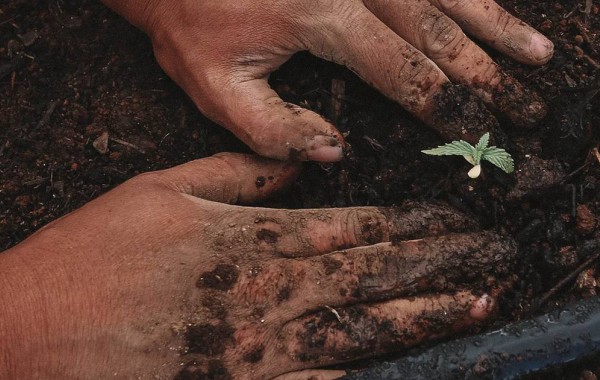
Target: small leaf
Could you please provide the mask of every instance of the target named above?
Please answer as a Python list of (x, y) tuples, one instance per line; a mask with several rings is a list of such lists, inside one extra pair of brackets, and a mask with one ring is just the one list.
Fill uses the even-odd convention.
[(489, 142), (489, 132), (483, 135), (479, 140), (475, 147), (475, 153), (473, 157), (475, 162), (474, 166), (475, 165), (480, 163), (484, 151), (487, 147)]
[(514, 171), (514, 162), (510, 154), (503, 149), (492, 146), (484, 150), (481, 158), (488, 161), (494, 165), (498, 167), (507, 173), (510, 173)]
[(476, 165), (480, 164), (483, 152), (484, 151), (475, 149), (475, 152), (473, 156), (474, 164), (475, 165)]
[(458, 140), (429, 150), (423, 150), (422, 152), (429, 155), (436, 155), (440, 156), (447, 155), (463, 155), (461, 156), (469, 155), (473, 156), (475, 152), (475, 148), (467, 142), (462, 140)]
[(488, 147), (490, 135), (488, 131), (487, 133), (486, 133), (482, 136), (478, 142), (475, 147), (475, 149), (482, 152)]

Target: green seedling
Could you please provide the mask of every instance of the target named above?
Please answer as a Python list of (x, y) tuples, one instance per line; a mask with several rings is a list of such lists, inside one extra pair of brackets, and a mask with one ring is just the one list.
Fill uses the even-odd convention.
[(481, 160), (485, 160), (500, 168), (506, 173), (510, 173), (514, 171), (514, 162), (510, 154), (503, 149), (492, 146), (488, 147), (489, 141), (489, 133), (485, 133), (480, 139), (476, 145), (474, 146), (467, 142), (462, 140), (454, 141), (439, 147), (427, 150), (423, 150), (422, 152), (429, 155), (445, 156), (446, 155), (462, 155), (473, 167), (469, 170), (468, 175), (471, 178), (477, 178), (481, 173)]

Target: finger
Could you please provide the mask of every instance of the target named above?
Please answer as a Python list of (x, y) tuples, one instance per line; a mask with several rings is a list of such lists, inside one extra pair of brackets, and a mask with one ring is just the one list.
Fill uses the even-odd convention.
[(279, 220), (267, 219), (259, 221), (257, 237), (263, 250), (275, 252), (284, 257), (302, 257), (313, 256), (332, 252), (336, 250), (370, 245), (383, 242), (406, 240), (440, 235), (448, 232), (473, 231), (477, 228), (472, 219), (454, 209), (442, 204), (430, 204), (409, 202), (400, 208), (376, 208), (366, 207), (320, 210), (302, 210), (285, 212)]
[(216, 75), (215, 84), (218, 89), (219, 97), (209, 99), (212, 104), (208, 105), (206, 97), (201, 97), (197, 102), (201, 110), (210, 117), (227, 128), (259, 155), (281, 160), (309, 160), (323, 162), (340, 161), (343, 157), (343, 138), (332, 124), (316, 113), (293, 104), (284, 102), (269, 85), (266, 78), (250, 79), (236, 78), (234, 73), (233, 79)]
[[(267, 19), (261, 19), (269, 28), (257, 28), (240, 25), (239, 21), (254, 17), (256, 12), (252, 7), (237, 7), (241, 9), (230, 10), (234, 17), (212, 24), (214, 35), (235, 31), (236, 37), (221, 41), (215, 45), (215, 41), (205, 40), (213, 34), (176, 36), (178, 38), (154, 38), (155, 53), (162, 67), (186, 92), (205, 115), (231, 131), (259, 155), (282, 160), (310, 160), (328, 162), (341, 160), (343, 139), (340, 133), (327, 121), (317, 114), (292, 104), (286, 103), (271, 89), (267, 81), (270, 74), (289, 59), (294, 53), (302, 49), (296, 42), (294, 20), (290, 23), (286, 17), (271, 21), (272, 14), (280, 14), (276, 8), (273, 12), (258, 12)], [(206, 45), (215, 48), (206, 50)], [(179, 61), (173, 57), (183, 57)]]
[[(381, 300), (404, 296), (412, 296), (421, 292), (441, 292), (454, 290), (461, 284), (486, 281), (485, 286), (492, 286), (486, 282), (495, 276), (509, 273), (516, 255), (516, 244), (511, 240), (489, 232), (469, 234), (451, 234), (443, 236), (403, 242), (395, 244), (382, 243), (366, 247), (355, 248), (326, 255), (303, 260), (289, 260), (285, 259), (271, 260), (259, 268), (240, 272), (229, 291), (235, 305), (261, 305), (263, 312), (262, 318), (269, 323), (278, 323), (296, 318), (308, 311), (329, 307), (338, 307), (360, 302)], [(211, 276), (200, 277), (199, 287), (210, 287)]]
[(495, 302), (487, 295), (479, 297), (467, 292), (461, 292), (454, 295), (438, 295), (412, 299), (395, 300), (367, 306), (358, 305), (342, 309), (328, 309), (293, 321), (286, 325), (280, 335), (280, 339), (286, 342), (287, 351), (282, 354), (295, 360), (301, 366), (322, 366), (404, 350), (427, 340), (436, 339), (450, 335), (462, 330), (478, 321), (489, 318), (493, 312)]
[[(497, 122), (481, 101), (465, 88), (451, 85), (445, 74), (430, 60), (424, 54), (397, 35), (366, 8), (358, 2), (346, 7), (347, 14), (335, 14), (316, 30), (309, 31), (315, 36), (308, 43), (308, 48), (313, 54), (345, 65), (358, 74), (362, 78), (434, 128), (446, 139), (463, 139), (475, 144), (483, 133), (490, 131), (493, 137), (501, 134)], [(324, 28), (328, 33), (323, 33)]]
[(501, 52), (520, 62), (535, 65), (544, 64), (551, 58), (554, 50), (552, 42), (526, 23), (511, 15), (495, 2), (491, 0), (430, 0), (430, 2), (456, 21), (462, 28)]
[(320, 308), (326, 305), (334, 307), (358, 302), (379, 300), (412, 295), (425, 291), (446, 291), (464, 283), (487, 280), (488, 275), (508, 274), (516, 254), (516, 245), (512, 240), (490, 232), (468, 234), (454, 234), (402, 242), (396, 244), (384, 243), (372, 246), (355, 248), (295, 263), (292, 270), (296, 274), (288, 288), (301, 290), (301, 292), (291, 292), (288, 304), (289, 313), (299, 313)]
[(546, 113), (546, 107), (537, 94), (527, 90), (513, 78), (503, 73), (491, 58), (478, 46), (466, 36), (457, 24), (428, 2), (410, 2), (375, 0), (365, 2), (370, 10), (399, 35), (404, 37), (408, 42), (424, 53), (438, 65), (453, 81), (467, 85), (483, 99), (486, 103), (509, 117), (514, 124), (522, 126), (531, 126), (543, 119)]
[[(207, 233), (222, 236), (225, 241), (231, 242), (228, 247), (246, 249), (251, 246), (257, 247), (257, 251), (269, 253), (276, 257), (306, 257), (319, 255), (342, 249), (369, 245), (389, 241), (397, 241), (441, 235), (450, 232), (475, 231), (477, 227), (473, 219), (446, 205), (435, 203), (406, 202), (402, 207), (392, 208), (360, 207), (333, 209), (287, 210), (259, 209), (232, 210), (230, 214), (225, 214), (221, 207), (222, 222), (209, 227)], [(236, 227), (229, 227), (230, 223), (235, 223)]]
[(222, 153), (210, 157), (197, 160), (169, 169), (150, 173), (140, 176), (148, 180), (157, 182), (179, 192), (212, 201), (232, 204), (241, 203), (249, 203), (262, 200), (292, 183), (299, 173), (300, 169), (299, 164), (281, 162), (267, 159), (252, 155), (228, 153)]

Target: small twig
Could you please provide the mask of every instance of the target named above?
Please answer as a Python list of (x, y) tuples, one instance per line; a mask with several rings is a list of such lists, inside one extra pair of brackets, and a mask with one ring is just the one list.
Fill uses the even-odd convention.
[(25, 60), (22, 56), (18, 56), (9, 62), (4, 64), (0, 65), (0, 79), (1, 79), (15, 71), (19, 69), (24, 65), (25, 61)]
[(598, 162), (599, 164), (600, 162), (600, 153), (597, 146), (592, 149), (592, 153)]
[(342, 321), (341, 317), (337, 311), (333, 308), (327, 305), (324, 306), (324, 307), (334, 314), (338, 321), (338, 322), (342, 323)]
[(592, 0), (586, 0), (584, 8), (582, 11), (586, 16), (589, 16), (591, 12), (592, 8), (593, 2)]
[(583, 56), (595, 69), (600, 70), (600, 63), (599, 63), (587, 54), (584, 53)]
[(539, 67), (533, 70), (528, 74), (526, 75), (526, 79), (528, 79), (533, 76), (538, 77), (538, 74), (541, 72), (546, 70), (546, 66), (541, 66), (543, 67)]
[(572, 10), (563, 16), (563, 19), (567, 19), (571, 17), (576, 11), (580, 9), (580, 5), (578, 4), (576, 4), (572, 9)]
[(42, 118), (38, 123), (36, 127), (38, 129), (44, 126), (49, 122), (51, 117), (60, 101), (61, 100), (56, 100), (51, 102), (50, 102), (47, 109), (44, 114)]
[(600, 90), (600, 86), (588, 86), (584, 87), (563, 87), (558, 89), (562, 92), (587, 92), (596, 90)]
[(577, 174), (583, 170), (588, 168), (591, 163), (591, 158), (595, 155), (599, 162), (600, 162), (600, 158), (598, 156), (598, 148), (597, 146), (595, 147), (589, 151), (583, 164), (579, 167), (570, 173), (565, 176), (564, 177), (560, 182), (563, 183)]
[(597, 260), (600, 258), (600, 250), (592, 255), (574, 270), (561, 280), (557, 284), (544, 294), (536, 304), (530, 308), (529, 313), (534, 313), (559, 291), (575, 278), (582, 272), (590, 266)]
[(109, 139), (114, 142), (133, 149), (143, 154), (145, 154), (145, 151), (141, 148), (133, 144), (123, 140), (116, 138), (110, 137)]
[(168, 133), (164, 135), (162, 139), (160, 141), (158, 145), (159, 148), (165, 140), (170, 134), (170, 132), (168, 132)]
[(331, 108), (334, 123), (337, 123), (342, 114), (343, 108), (343, 99), (345, 94), (346, 86), (346, 81), (339, 79), (332, 79), (331, 84), (331, 92), (330, 96)]
[(370, 145), (372, 149), (376, 151), (385, 150), (385, 147), (374, 138), (372, 138), (366, 135), (363, 135), (363, 139), (365, 139)]
[(580, 172), (585, 169), (589, 166), (589, 164), (586, 159), (586, 162), (581, 166), (565, 176), (561, 181), (561, 182), (565, 182), (566, 180), (571, 178)]
[[(587, 43), (591, 51), (595, 54), (597, 54), (592, 38), (590, 38), (587, 28), (576, 18), (575, 19), (571, 19), (569, 22), (577, 28), (579, 33), (582, 37), (583, 41)], [(589, 14), (588, 12), (586, 15)], [(590, 7), (591, 9), (591, 4)]]
[(10, 18), (1, 22), (0, 21), (0, 26), (2, 26), (6, 24), (11, 22), (12, 21), (16, 19), (16, 17), (11, 17), (13, 18)]
[(13, 93), (16, 82), (17, 71), (13, 71), (11, 75), (10, 84), (10, 91), (11, 95)]
[(47, 178), (38, 178), (28, 181), (22, 183), (22, 185), (29, 186), (37, 186), (42, 184), (48, 180), (49, 178), (45, 177)]

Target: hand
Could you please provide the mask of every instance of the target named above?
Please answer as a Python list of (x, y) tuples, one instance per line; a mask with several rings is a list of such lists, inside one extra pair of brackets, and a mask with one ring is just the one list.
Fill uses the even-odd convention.
[(500, 51), (524, 63), (538, 65), (548, 62), (553, 52), (553, 44), (529, 26), (510, 15), (491, 0), (232, 0), (215, 1), (197, 0), (173, 1), (161, 0), (103, 0), (150, 35), (158, 61), (164, 69), (188, 94), (204, 114), (227, 128), (259, 154), (270, 158), (333, 161), (342, 159), (342, 138), (334, 126), (315, 113), (282, 101), (267, 83), (268, 76), (296, 52), (307, 50), (319, 57), (345, 65), (379, 90), (436, 129), (447, 139), (465, 139), (474, 144), (485, 131), (496, 135), (497, 122), (487, 109), (464, 88), (449, 85), (450, 80), (467, 86), (491, 108), (506, 114), (516, 125), (531, 126), (544, 117), (546, 109), (539, 97), (522, 87), (518, 82), (502, 71), (482, 49), (465, 36), (461, 28)]
[(292, 181), (298, 170), (297, 166), (244, 155), (222, 154), (162, 171), (141, 175), (44, 228), (13, 249), (0, 255), (0, 337), (0, 378), (34, 378), (87, 379), (126, 378), (229, 379), (306, 378), (313, 374), (329, 378), (340, 376), (340, 371), (297, 372), (408, 347), (428, 339), (444, 336), (488, 317), (493, 310), (493, 298), (473, 295), (465, 284), (488, 279), (490, 273), (505, 273), (515, 254), (514, 244), (490, 232), (477, 232), (471, 220), (445, 207), (414, 204), (401, 209), (356, 208), (305, 210), (281, 210), (232, 206), (220, 202), (257, 202)]

